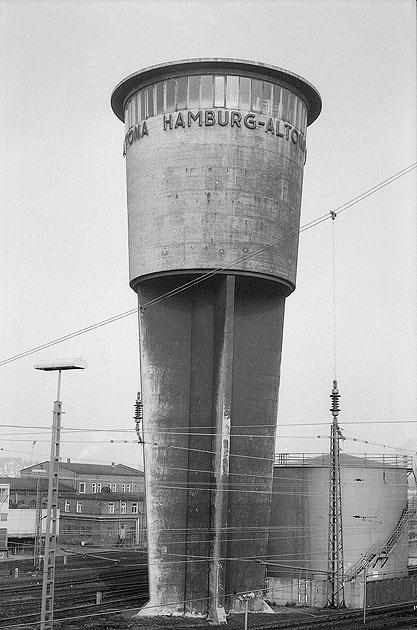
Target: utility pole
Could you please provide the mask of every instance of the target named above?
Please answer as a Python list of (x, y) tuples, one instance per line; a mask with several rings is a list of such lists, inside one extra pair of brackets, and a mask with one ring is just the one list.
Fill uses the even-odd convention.
[(330, 441), (330, 476), (329, 499), (329, 527), (328, 550), (328, 577), (327, 600), (327, 607), (332, 608), (345, 608), (344, 593), (344, 577), (342, 515), (341, 492), (340, 459), (339, 440), (342, 436), (340, 429), (338, 425), (339, 403), (340, 394), (337, 385), (337, 380), (333, 380), (333, 386), (331, 395), (332, 403), (331, 412), (333, 417), (332, 421)]
[(36, 486), (36, 511), (35, 530), (34, 553), (34, 566), (37, 571), (40, 571), (42, 548), (42, 499), (41, 484), (41, 480), (38, 476)]

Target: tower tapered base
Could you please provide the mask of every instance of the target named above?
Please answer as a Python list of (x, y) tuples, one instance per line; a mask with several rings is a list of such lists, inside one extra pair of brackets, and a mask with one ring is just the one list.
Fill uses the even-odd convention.
[[(150, 602), (141, 613), (209, 615), (214, 621), (233, 608), (240, 592), (254, 591), (261, 594), (264, 587), (264, 567), (254, 560), (266, 556), (269, 523), (284, 309), (286, 290), (278, 283), (245, 276), (219, 275), (140, 311), (141, 358), (144, 411), (144, 438), (150, 583)], [(182, 275), (141, 282), (136, 289), (142, 305), (189, 280)]]

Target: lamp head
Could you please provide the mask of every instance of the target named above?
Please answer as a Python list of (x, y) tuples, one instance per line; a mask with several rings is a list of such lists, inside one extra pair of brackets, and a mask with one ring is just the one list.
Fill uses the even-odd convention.
[(35, 364), (34, 368), (38, 370), (49, 371), (56, 371), (78, 369), (85, 369), (88, 363), (81, 358), (71, 358), (69, 359), (65, 359), (50, 361), (45, 361)]

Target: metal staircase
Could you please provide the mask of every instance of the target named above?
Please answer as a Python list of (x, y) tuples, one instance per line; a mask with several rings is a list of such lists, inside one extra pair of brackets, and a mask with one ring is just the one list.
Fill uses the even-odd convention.
[(404, 532), (409, 521), (417, 513), (417, 508), (414, 503), (407, 505), (404, 509), (396, 526), (388, 538), (382, 543), (377, 543), (370, 547), (364, 556), (361, 557), (345, 574), (345, 581), (349, 582), (356, 578), (371, 562), (375, 561), (375, 563), (380, 560), (383, 567), (386, 562), (390, 554), (395, 548)]

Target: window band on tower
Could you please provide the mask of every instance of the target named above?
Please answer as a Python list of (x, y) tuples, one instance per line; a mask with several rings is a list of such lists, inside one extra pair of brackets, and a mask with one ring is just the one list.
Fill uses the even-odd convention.
[(125, 107), (125, 126), (127, 131), (132, 127), (146, 119), (165, 113), (172, 113), (176, 111), (187, 109), (224, 108), (249, 112), (255, 112), (274, 117), (290, 123), (294, 127), (305, 134), (307, 125), (307, 108), (303, 99), (281, 85), (266, 81), (233, 75), (192, 75), (167, 79), (148, 86), (134, 93), (128, 100)]

